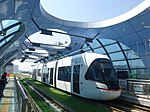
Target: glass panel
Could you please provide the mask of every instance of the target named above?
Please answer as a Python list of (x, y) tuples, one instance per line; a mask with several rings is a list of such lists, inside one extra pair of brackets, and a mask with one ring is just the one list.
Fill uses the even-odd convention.
[(34, 69), (32, 75), (32, 77), (36, 78), (36, 70), (38, 69)]
[[(2, 30), (2, 28), (0, 24), (0, 31)], [(0, 23), (1, 24), (1, 23)]]
[(100, 43), (98, 41), (94, 40), (93, 43), (90, 43), (90, 46), (94, 49), (98, 47), (101, 47)]
[(120, 44), (123, 50), (131, 49), (129, 47), (121, 43)]
[(64, 67), (59, 67), (58, 72), (58, 80), (66, 81), (70, 82), (71, 80), (71, 66), (68, 66)]
[(107, 59), (97, 59), (95, 60), (94, 60), (88, 69), (86, 74), (85, 77), (86, 80), (90, 80), (103, 83), (106, 84), (109, 89), (115, 89), (119, 87), (119, 84), (117, 84), (116, 72), (115, 72), (113, 67), (111, 61)]
[(0, 47), (5, 44), (5, 40), (0, 43)]
[(116, 42), (114, 40), (106, 39), (100, 39), (100, 40), (104, 46), (105, 45), (110, 44)]
[(106, 53), (103, 48), (97, 48), (99, 49), (94, 49), (94, 52), (101, 54), (106, 54)]
[(142, 59), (137, 59), (135, 60), (129, 60), (129, 64), (132, 70), (132, 68), (144, 68), (145, 68), (145, 67), (142, 61), (140, 60)]
[(80, 93), (79, 88), (79, 83), (80, 69), (80, 65), (75, 65), (73, 69), (73, 91), (77, 93)]
[(139, 58), (138, 54), (137, 56), (136, 53), (134, 51), (130, 50), (128, 51), (124, 51), (127, 58), (128, 59)]
[(112, 44), (114, 45), (110, 45), (105, 47), (108, 52), (111, 52), (120, 51), (120, 46), (119, 48), (118, 44)]
[(146, 69), (135, 69), (131, 70), (133, 72), (131, 73), (140, 74), (146, 74), (146, 72), (147, 74)]
[(91, 80), (99, 82), (104, 82), (108, 80), (110, 81), (115, 80), (115, 78), (112, 64), (111, 64), (110, 60), (104, 59), (96, 59), (96, 61), (95, 59), (93, 63), (92, 63), (87, 71), (86, 76), (85, 74), (85, 79), (87, 80)]
[[(6, 28), (11, 26), (12, 25), (16, 23), (18, 23), (18, 21), (14, 20), (3, 20), (1, 23), (0, 27), (1, 31), (3, 26), (3, 29), (7, 29)], [(2, 36), (0, 36), (0, 40), (5, 37), (9, 35), (9, 34), (13, 34), (12, 33), (17, 31), (19, 29), (20, 25), (16, 25), (18, 26), (13, 27), (10, 29), (3, 33), (2, 32)], [(1, 47), (5, 42), (11, 41), (9, 40), (15, 35), (11, 35), (13, 36), (7, 37), (7, 39), (3, 41), (4, 42), (0, 44)]]
[(122, 70), (127, 69), (128, 69), (128, 67), (126, 61), (115, 61), (114, 63), (113, 61), (114, 68), (117, 69), (124, 69)]
[(12, 25), (13, 24), (17, 23), (19, 21), (13, 20), (4, 20), (3, 22), (2, 20), (3, 27), (4, 29)]
[(14, 35), (11, 36), (5, 40), (8, 42)]
[[(135, 76), (134, 78), (145, 79), (149, 79), (149, 74), (147, 74), (146, 69), (133, 69), (135, 70), (131, 70), (132, 74), (136, 75)], [(131, 77), (132, 79), (132, 76)]]
[(20, 26), (18, 26), (20, 25), (16, 26), (8, 30), (7, 31), (7, 35), (8, 35), (18, 30)]
[(83, 46), (83, 51), (87, 51), (91, 50), (85, 43)]
[(40, 76), (41, 76), (41, 69), (38, 69), (38, 71), (37, 75)]
[(50, 68), (50, 84), (53, 84), (53, 74), (54, 68)]
[(0, 41), (3, 37), (4, 36), (0, 36)]
[(87, 50), (89, 51), (85, 51), (91, 53), (94, 51), (91, 50)]
[(114, 60), (120, 60), (125, 59), (123, 53), (122, 52), (118, 52), (116, 53), (110, 54), (111, 59)]

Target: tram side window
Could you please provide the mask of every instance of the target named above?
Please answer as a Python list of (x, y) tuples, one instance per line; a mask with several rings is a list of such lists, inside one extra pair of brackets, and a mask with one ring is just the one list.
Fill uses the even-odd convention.
[(53, 76), (53, 72), (54, 68), (49, 68), (50, 70), (50, 77), (52, 80)]
[(48, 78), (48, 72), (49, 70), (45, 64), (42, 69), (43, 73), (43, 77)]
[(46, 78), (48, 78), (49, 73), (49, 69), (51, 68), (47, 68)]
[(49, 75), (50, 73), (50, 84), (53, 84), (53, 74), (54, 68), (48, 68), (50, 69), (49, 73), (50, 71)]
[(35, 76), (36, 74), (36, 69), (34, 69), (32, 75)]
[(41, 69), (38, 69), (38, 74), (36, 75), (41, 76)]
[(58, 72), (58, 80), (67, 81), (67, 82), (71, 82), (71, 66), (68, 66), (64, 67), (59, 67)]

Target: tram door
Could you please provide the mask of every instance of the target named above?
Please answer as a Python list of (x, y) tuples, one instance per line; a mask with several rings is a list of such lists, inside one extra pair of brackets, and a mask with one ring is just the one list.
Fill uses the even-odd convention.
[(79, 80), (80, 70), (80, 65), (74, 65), (73, 70), (73, 92), (80, 94)]
[(57, 59), (55, 66), (54, 79), (54, 87), (56, 87), (56, 76), (58, 63), (58, 61)]
[(53, 85), (53, 69), (55, 68), (50, 68), (50, 84)]
[(48, 82), (48, 74), (49, 68), (48, 70), (47, 65), (43, 65), (42, 71), (43, 75), (43, 82), (49, 83)]

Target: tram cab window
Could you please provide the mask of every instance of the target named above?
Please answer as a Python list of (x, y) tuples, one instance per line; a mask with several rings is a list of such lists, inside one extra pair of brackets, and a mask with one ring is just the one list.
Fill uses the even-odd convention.
[(106, 59), (97, 59), (93, 61), (89, 67), (89, 68), (86, 73), (85, 78), (87, 80), (91, 80), (99, 82), (104, 82), (114, 80), (115, 76), (114, 70), (112, 64), (110, 60)]
[(58, 80), (66, 81), (71, 82), (71, 66), (67, 66), (65, 67), (59, 67), (58, 70)]

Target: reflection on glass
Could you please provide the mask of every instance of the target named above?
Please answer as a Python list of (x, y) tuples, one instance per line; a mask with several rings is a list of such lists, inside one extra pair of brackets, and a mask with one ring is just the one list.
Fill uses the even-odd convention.
[(114, 45), (110, 45), (105, 47), (107, 50), (107, 51), (111, 53), (111, 52), (120, 51), (120, 46), (119, 48), (118, 44), (112, 44)]
[(145, 68), (145, 67), (142, 61), (140, 60), (142, 59), (137, 59), (135, 60), (129, 60), (129, 64), (131, 68)]
[[(6, 43), (7, 42), (11, 40), (11, 37), (12, 39), (15, 34), (11, 35), (13, 33), (17, 31), (20, 27), (20, 25), (15, 26), (14, 24), (18, 23), (18, 21), (14, 20), (4, 20), (0, 22), (0, 31), (2, 31), (0, 38), (1, 42), (0, 40), (0, 47)], [(9, 27), (13, 25), (14, 25), (14, 27)], [(2, 40), (3, 39), (5, 40)]]
[(101, 54), (106, 54), (106, 53), (103, 48), (97, 48), (99, 49), (94, 49), (95, 52)]
[(100, 39), (100, 40), (103, 44), (104, 45), (115, 43), (116, 41), (108, 39)]
[(127, 58), (128, 59), (130, 59), (139, 58), (138, 54), (137, 56), (136, 53), (132, 50), (127, 50), (129, 51), (124, 51)]
[(110, 54), (111, 59), (114, 60), (125, 60), (123, 53), (121, 51), (116, 53)]

